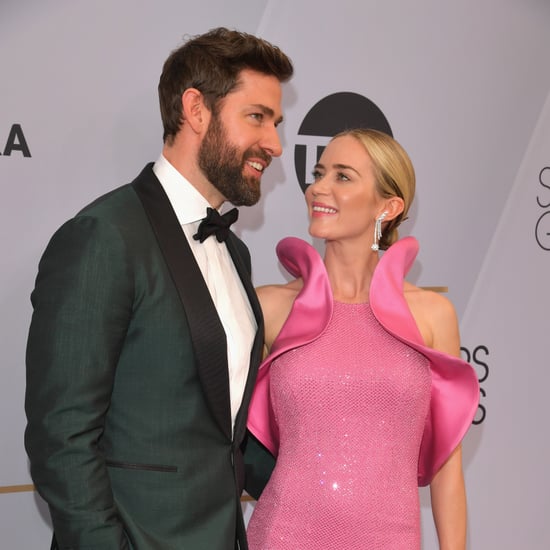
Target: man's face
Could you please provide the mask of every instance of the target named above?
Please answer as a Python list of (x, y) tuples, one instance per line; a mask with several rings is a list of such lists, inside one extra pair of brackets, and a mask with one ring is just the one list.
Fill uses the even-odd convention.
[(261, 194), (260, 185), (262, 172), (270, 164), (272, 157), (281, 156), (282, 148), (276, 128), (282, 119), (281, 110), (281, 86), (276, 77), (249, 70), (242, 70), (237, 87), (220, 102), (217, 113), (213, 113), (208, 129), (200, 146), (198, 159), (199, 167), (210, 182), (222, 193), (226, 200), (237, 206), (249, 206), (257, 203)]

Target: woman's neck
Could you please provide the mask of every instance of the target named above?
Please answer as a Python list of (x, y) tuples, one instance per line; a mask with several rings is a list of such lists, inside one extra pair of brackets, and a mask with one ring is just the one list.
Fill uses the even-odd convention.
[(327, 242), (325, 252), (324, 261), (335, 300), (343, 302), (356, 303), (368, 302), (370, 285), (374, 271), (379, 260), (377, 253), (368, 248), (347, 243)]

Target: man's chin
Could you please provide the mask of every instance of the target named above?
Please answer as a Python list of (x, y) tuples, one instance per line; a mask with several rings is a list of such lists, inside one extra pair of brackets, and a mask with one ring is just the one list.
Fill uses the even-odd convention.
[(241, 196), (242, 200), (242, 206), (252, 206), (258, 203), (260, 199), (261, 195), (260, 180), (259, 178), (249, 178), (251, 177), (245, 179), (245, 186), (242, 190)]
[(239, 196), (241, 197), (229, 201), (235, 206), (252, 206), (258, 203), (261, 197), (260, 193), (254, 195), (248, 194), (245, 196)]

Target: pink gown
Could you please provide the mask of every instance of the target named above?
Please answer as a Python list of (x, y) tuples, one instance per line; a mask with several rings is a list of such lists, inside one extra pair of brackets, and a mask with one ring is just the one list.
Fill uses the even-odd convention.
[(279, 428), (280, 446), (275, 469), (249, 521), (248, 536), (250, 550), (304, 550), (357, 549), (412, 550), (420, 548), (420, 526), (417, 476), (419, 451), (430, 400), (431, 375), (427, 358), (386, 332), (373, 315), (369, 304), (347, 304), (334, 302), (332, 318), (321, 336), (310, 343), (282, 354), (271, 365), (270, 397), (274, 416)]
[(290, 315), (259, 370), (248, 414), (248, 429), (277, 459), (276, 467), (248, 524), (249, 550), (387, 550), (420, 548), (418, 486), (428, 485), (468, 430), (478, 408), (479, 386), (474, 368), (462, 359), (426, 347), (403, 294), (403, 279), (417, 256), (418, 242), (409, 236), (393, 244), (382, 256), (372, 277), (368, 304), (345, 304), (334, 302), (323, 260), (312, 246), (302, 240), (290, 236), (279, 243), (276, 250), (282, 264), (294, 277), (302, 277), (304, 284), (294, 302)]

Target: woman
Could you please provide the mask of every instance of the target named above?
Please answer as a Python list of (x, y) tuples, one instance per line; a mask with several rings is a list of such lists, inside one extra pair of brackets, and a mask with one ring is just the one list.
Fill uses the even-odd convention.
[[(402, 281), (417, 253), (417, 242), (411, 237), (397, 241), (397, 227), (405, 218), (414, 196), (416, 176), (409, 158), (398, 142), (375, 130), (349, 130), (334, 137), (324, 151), (314, 171), (314, 181), (305, 192), (312, 236), (326, 240), (324, 262), (310, 245), (296, 238), (283, 239), (276, 250), (282, 263), (296, 279), (287, 284), (261, 287), (258, 291), (265, 317), (267, 357), (261, 367), (249, 415), (249, 430), (277, 459), (275, 468), (249, 522), (248, 537), (251, 550), (420, 549), (420, 520), (418, 486), (430, 484), (433, 514), (441, 549), (465, 549), (466, 527), (466, 502), (460, 443), (474, 417), (480, 392), (474, 370), (461, 359), (457, 319), (451, 302), (443, 296)], [(387, 250), (380, 259), (378, 249)]]

